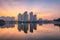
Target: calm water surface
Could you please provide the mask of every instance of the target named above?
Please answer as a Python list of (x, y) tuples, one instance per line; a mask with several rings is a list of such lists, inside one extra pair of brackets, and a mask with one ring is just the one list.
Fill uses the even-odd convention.
[(0, 26), (0, 39), (3, 40), (19, 40), (17, 39), (22, 40), (39, 40), (52, 39), (53, 40), (53, 39), (57, 40), (58, 39), (59, 40), (60, 38), (60, 26), (59, 25), (49, 24), (39, 24), (33, 23), (29, 24), (25, 23), (24, 24), (22, 23), (20, 24), (6, 24), (2, 26)]

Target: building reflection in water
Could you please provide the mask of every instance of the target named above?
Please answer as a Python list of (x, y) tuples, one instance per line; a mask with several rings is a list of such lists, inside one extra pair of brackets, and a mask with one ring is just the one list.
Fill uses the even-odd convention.
[(0, 26), (0, 28), (11, 28), (15, 27), (15, 24), (7, 24)]
[[(19, 31), (24, 31), (24, 33), (28, 33), (28, 29), (30, 28), (30, 32), (33, 33), (33, 30), (37, 30), (37, 23), (21, 23), (19, 24), (18, 25), (18, 31), (21, 32)], [(14, 28), (15, 26), (15, 24), (2, 24), (4, 25), (0, 25), (0, 28)], [(60, 24), (53, 24), (56, 26), (60, 27)], [(41, 26), (44, 24), (40, 23), (38, 24)]]
[(42, 24), (44, 23), (39, 23), (40, 26), (44, 25)]
[(19, 24), (18, 25), (18, 30), (21, 31), (21, 30), (25, 32), (26, 34), (28, 30), (28, 23), (21, 23)]
[[(25, 32), (23, 33), (27, 33), (28, 31), (28, 27), (29, 27), (28, 23), (22, 23), (18, 24), (18, 30), (21, 31), (21, 30)], [(37, 30), (37, 24), (35, 23), (30, 23), (30, 31), (32, 34), (33, 30)]]
[(32, 34), (33, 30), (37, 30), (37, 24), (35, 23), (30, 23), (30, 31)]
[[(28, 28), (30, 28), (30, 32), (33, 33), (33, 30), (37, 30), (37, 24), (35, 23), (30, 23), (30, 25), (29, 27), (29, 23), (21, 23), (19, 24), (18, 25), (18, 31), (21, 32), (19, 31), (24, 31), (24, 33), (27, 33), (28, 32)], [(15, 26), (15, 24), (5, 24), (1, 26), (0, 27), (1, 28), (14, 28)]]

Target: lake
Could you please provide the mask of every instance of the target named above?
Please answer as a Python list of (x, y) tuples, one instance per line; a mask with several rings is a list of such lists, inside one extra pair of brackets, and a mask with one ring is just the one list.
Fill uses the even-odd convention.
[(0, 28), (0, 40), (49, 40), (47, 39), (54, 40), (60, 40), (60, 25), (54, 24), (44, 24), (30, 23), (22, 23), (20, 24), (9, 24), (1, 25)]

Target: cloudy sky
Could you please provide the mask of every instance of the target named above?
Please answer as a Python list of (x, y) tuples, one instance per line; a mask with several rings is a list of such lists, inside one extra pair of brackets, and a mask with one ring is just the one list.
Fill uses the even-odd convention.
[(28, 11), (28, 15), (29, 13), (29, 12), (33, 11), (34, 13), (35, 14), (36, 14), (38, 19), (41, 18), (46, 19), (50, 19), (59, 18), (60, 16), (60, 0), (0, 0), (0, 16), (13, 16), (17, 18), (17, 16), (20, 12), (22, 14), (26, 11)]

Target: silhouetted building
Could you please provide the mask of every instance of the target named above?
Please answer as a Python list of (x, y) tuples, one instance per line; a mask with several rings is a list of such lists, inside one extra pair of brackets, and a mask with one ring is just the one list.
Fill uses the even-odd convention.
[(27, 34), (28, 28), (28, 24), (24, 23), (25, 24), (20, 23), (22, 24), (18, 24), (18, 29), (19, 31), (23, 30), (25, 34), (26, 32)]

